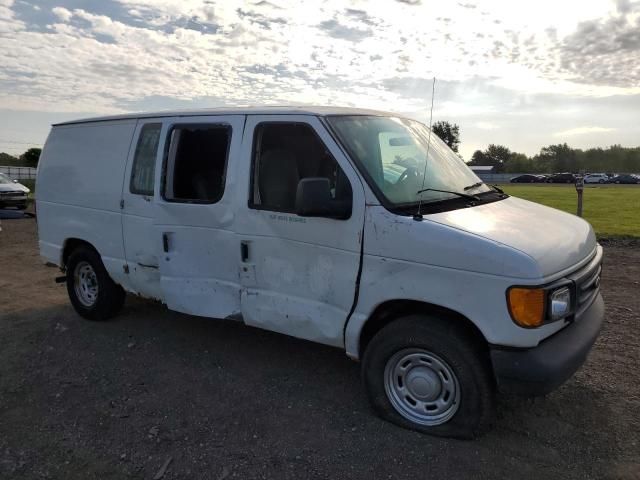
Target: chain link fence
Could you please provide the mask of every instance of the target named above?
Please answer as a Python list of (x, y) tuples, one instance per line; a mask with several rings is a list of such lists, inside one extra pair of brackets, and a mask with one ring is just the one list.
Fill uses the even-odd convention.
[(20, 180), (35, 180), (36, 176), (36, 168), (31, 167), (15, 166), (0, 166), (0, 173), (3, 173), (13, 179)]

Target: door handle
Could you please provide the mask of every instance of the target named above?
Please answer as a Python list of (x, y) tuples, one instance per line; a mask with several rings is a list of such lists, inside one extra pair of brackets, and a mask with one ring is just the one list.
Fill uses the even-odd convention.
[(249, 246), (248, 242), (242, 241), (241, 244), (241, 258), (242, 262), (247, 262), (249, 258)]
[(167, 253), (169, 252), (169, 237), (167, 232), (164, 232), (162, 235), (163, 247), (164, 252)]

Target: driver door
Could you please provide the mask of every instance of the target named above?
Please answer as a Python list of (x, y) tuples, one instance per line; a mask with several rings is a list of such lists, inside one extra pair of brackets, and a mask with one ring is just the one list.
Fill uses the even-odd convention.
[[(343, 346), (344, 325), (354, 301), (360, 259), (365, 203), (362, 183), (350, 163), (317, 117), (298, 115), (280, 116), (249, 116), (244, 130), (243, 153), (245, 172), (241, 175), (251, 181), (239, 193), (242, 197), (236, 225), (239, 243), (238, 265), (240, 270), (242, 316), (247, 324), (330, 345)], [(351, 216), (347, 219), (299, 216), (295, 212), (295, 197), (299, 180), (311, 177), (328, 178), (334, 198), (351, 202)]]

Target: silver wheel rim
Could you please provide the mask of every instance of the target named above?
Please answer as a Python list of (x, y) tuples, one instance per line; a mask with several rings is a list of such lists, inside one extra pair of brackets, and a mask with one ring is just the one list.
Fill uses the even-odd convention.
[(384, 373), (384, 383), (387, 396), (396, 411), (406, 419), (417, 424), (427, 426), (436, 426), (447, 422), (454, 416), (460, 406), (460, 389), (458, 380), (452, 368), (442, 358), (424, 349), (414, 348), (400, 350), (392, 356), (387, 362)]
[(86, 307), (92, 307), (96, 302), (98, 295), (98, 282), (96, 274), (92, 266), (87, 261), (81, 261), (76, 265), (73, 273), (74, 283), (74, 290), (77, 298), (82, 305)]

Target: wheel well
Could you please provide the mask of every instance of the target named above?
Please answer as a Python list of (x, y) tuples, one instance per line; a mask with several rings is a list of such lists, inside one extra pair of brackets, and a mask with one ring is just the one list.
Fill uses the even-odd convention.
[(98, 251), (91, 244), (83, 240), (75, 238), (70, 238), (65, 241), (63, 250), (62, 259), (62, 268), (66, 270), (66, 266), (68, 259), (72, 252), (80, 246), (86, 246), (92, 249)]
[(455, 321), (478, 342), (483, 345), (487, 345), (486, 339), (476, 325), (463, 315), (447, 308), (425, 302), (410, 300), (392, 300), (380, 304), (366, 322), (360, 334), (359, 355), (362, 358), (368, 344), (378, 331), (395, 320), (406, 315), (419, 313), (435, 315), (442, 318), (448, 318)]

